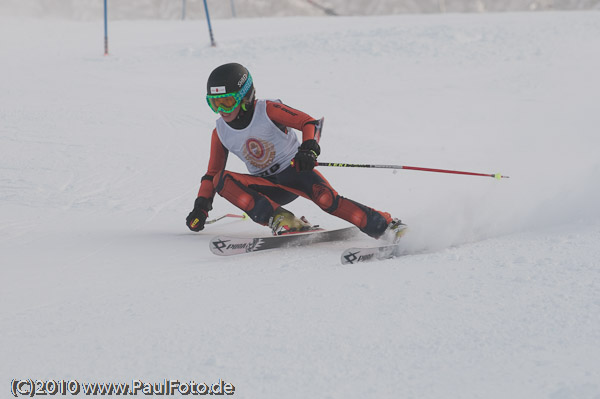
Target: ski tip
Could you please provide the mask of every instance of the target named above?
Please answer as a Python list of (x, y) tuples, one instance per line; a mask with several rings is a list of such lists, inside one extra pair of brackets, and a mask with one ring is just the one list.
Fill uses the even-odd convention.
[(399, 256), (400, 244), (389, 244), (391, 245), (386, 245), (371, 247), (358, 247), (346, 249), (341, 256), (341, 262), (343, 265), (360, 263), (364, 263), (389, 259)]
[(345, 265), (370, 262), (378, 260), (377, 254), (378, 248), (349, 248), (342, 253), (341, 258), (341, 264)]

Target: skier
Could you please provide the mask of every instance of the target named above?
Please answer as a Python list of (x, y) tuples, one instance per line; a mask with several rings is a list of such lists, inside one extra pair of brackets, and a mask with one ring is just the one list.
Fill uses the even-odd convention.
[[(404, 232), (406, 226), (388, 213), (379, 211), (340, 196), (323, 176), (314, 169), (320, 152), (319, 141), (321, 122), (302, 112), (283, 104), (280, 100), (263, 100), (255, 98), (255, 89), (251, 75), (245, 67), (236, 63), (229, 63), (218, 67), (210, 74), (207, 84), (207, 102), (211, 109), (220, 116), (212, 133), (210, 157), (206, 174), (202, 177), (199, 191), (192, 210), (185, 221), (192, 231), (199, 231), (203, 229), (216, 192), (242, 210), (255, 222), (270, 227), (273, 235), (312, 230), (312, 226), (303, 218), (298, 218), (291, 212), (282, 207), (300, 196), (310, 199), (326, 212), (341, 218), (357, 226), (361, 231), (374, 238), (385, 237), (394, 243)], [(230, 151), (246, 163), (249, 175), (225, 170), (226, 162)], [(302, 132), (302, 144), (298, 139), (292, 128)]]

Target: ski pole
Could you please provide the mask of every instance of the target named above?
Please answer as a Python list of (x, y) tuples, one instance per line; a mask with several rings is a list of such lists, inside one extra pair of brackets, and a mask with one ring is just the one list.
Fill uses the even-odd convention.
[(208, 220), (204, 223), (207, 224), (212, 224), (216, 222), (225, 218), (238, 218), (244, 220), (248, 219), (248, 215), (245, 213), (241, 214), (243, 215), (233, 214), (226, 214), (214, 219)]
[(329, 162), (320, 162), (320, 161), (316, 163), (316, 166), (345, 167), (356, 168), (372, 168), (395, 169), (399, 169), (431, 172), (444, 173), (458, 174), (476, 176), (480, 176), (491, 177), (495, 178), (499, 180), (503, 178), (509, 178), (509, 176), (505, 176), (498, 173), (493, 174), (485, 173), (479, 173), (459, 171), (452, 170), (418, 167), (398, 165), (386, 165), (364, 164), (335, 163)]

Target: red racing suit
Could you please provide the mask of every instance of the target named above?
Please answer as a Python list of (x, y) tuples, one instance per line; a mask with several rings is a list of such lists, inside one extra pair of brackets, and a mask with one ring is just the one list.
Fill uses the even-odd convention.
[[(326, 212), (356, 225), (362, 232), (379, 239), (392, 219), (389, 213), (376, 210), (341, 196), (317, 170), (307, 171), (298, 171), (289, 164), (296, 151), (294, 140), (299, 144), (292, 128), (302, 132), (302, 141), (314, 139), (317, 129), (317, 121), (307, 114), (276, 101), (264, 100), (257, 100), (253, 109), (252, 121), (248, 127), (238, 130), (225, 125), (223, 119), (217, 120), (217, 126), (212, 133), (210, 156), (207, 171), (203, 179), (197, 196), (211, 199), (217, 193), (248, 214), (251, 219), (260, 224), (267, 225), (275, 210), (301, 196), (312, 201)], [(253, 170), (254, 174), (247, 174), (232, 172), (225, 169), (229, 152), (233, 152), (247, 164), (249, 171)], [(264, 130), (270, 130), (269, 136), (264, 134)], [(273, 162), (276, 159), (284, 160), (279, 163)], [(260, 124), (261, 117), (267, 121)], [(294, 135), (293, 139), (285, 135)]]

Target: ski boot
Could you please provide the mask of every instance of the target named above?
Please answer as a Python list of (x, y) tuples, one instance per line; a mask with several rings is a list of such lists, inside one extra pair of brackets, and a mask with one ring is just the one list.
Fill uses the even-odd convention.
[(406, 232), (408, 227), (404, 224), (399, 219), (395, 218), (389, 223), (387, 228), (384, 232), (381, 238), (390, 243), (394, 244), (398, 243), (400, 239)]
[(268, 226), (272, 229), (272, 234), (276, 236), (285, 234), (308, 231), (314, 230), (318, 227), (310, 224), (304, 217), (298, 218), (291, 212), (281, 207), (280, 207), (275, 210), (274, 215), (270, 218)]

